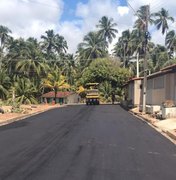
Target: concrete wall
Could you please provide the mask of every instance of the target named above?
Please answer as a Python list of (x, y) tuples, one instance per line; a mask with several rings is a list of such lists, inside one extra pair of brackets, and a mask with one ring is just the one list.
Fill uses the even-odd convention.
[(161, 105), (162, 103), (165, 99), (165, 76), (163, 76), (165, 75), (153, 78), (147, 80), (147, 93), (146, 104), (151, 105)]
[(141, 80), (135, 80), (134, 83), (134, 88), (135, 90), (134, 93), (135, 91), (134, 96), (134, 105), (139, 105), (141, 101)]
[(135, 81), (131, 81), (128, 85), (128, 93), (127, 97), (129, 97), (126, 99), (131, 100), (132, 104), (132, 105), (136, 105), (138, 106), (140, 104), (141, 100), (141, 80), (133, 80)]
[(67, 103), (78, 103), (81, 99), (79, 95), (75, 93), (70, 95), (67, 97)]

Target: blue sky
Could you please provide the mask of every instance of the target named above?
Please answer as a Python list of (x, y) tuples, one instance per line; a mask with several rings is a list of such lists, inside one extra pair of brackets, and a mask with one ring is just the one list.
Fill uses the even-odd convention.
[(61, 17), (61, 20), (64, 21), (71, 21), (75, 19), (76, 18), (78, 17), (75, 17), (75, 13), (76, 9), (78, 3), (86, 3), (89, 1), (87, 0), (64, 0), (64, 11)]
[[(79, 3), (87, 4), (90, 1), (88, 0), (64, 0), (64, 9), (63, 13), (61, 17), (61, 21), (71, 21), (77, 18), (79, 18), (75, 16), (75, 13), (78, 2)], [(125, 0), (112, 0), (113, 3), (122, 6), (127, 6), (127, 1)]]
[[(45, 30), (53, 29), (57, 33), (63, 36), (67, 41), (70, 53), (74, 53), (76, 51), (78, 43), (82, 42), (83, 38), (88, 32), (96, 30), (96, 26), (98, 22), (104, 15), (114, 19), (114, 21), (118, 24), (117, 28), (119, 32), (116, 38), (110, 46), (111, 49), (121, 35), (122, 31), (128, 29), (132, 30), (135, 19), (134, 13), (131, 8), (127, 6), (126, 0), (0, 0), (0, 25), (6, 26), (12, 30), (12, 35), (16, 38), (22, 37), (27, 38), (31, 36), (36, 38), (40, 40), (41, 35), (45, 34)], [(128, 0), (133, 9), (137, 11), (139, 7), (143, 5), (150, 4), (151, 8), (151, 12), (157, 12), (163, 7), (168, 10), (170, 15), (176, 18), (176, 11), (175, 13), (176, 5), (175, 0)], [(152, 40), (156, 43), (163, 44), (164, 40), (164, 36), (158, 31), (152, 29)], [(172, 29), (176, 29), (176, 24), (172, 24)]]

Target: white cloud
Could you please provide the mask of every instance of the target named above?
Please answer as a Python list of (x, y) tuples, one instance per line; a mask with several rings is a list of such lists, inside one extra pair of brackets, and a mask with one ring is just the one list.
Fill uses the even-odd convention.
[(65, 22), (60, 25), (59, 30), (58, 32), (66, 39), (68, 44), (70, 54), (71, 53), (76, 52), (77, 48), (77, 44), (82, 41), (83, 35), (84, 37), (84, 31), (83, 33), (79, 27), (80, 22), (74, 21), (76, 22)]
[[(0, 20), (1, 24), (9, 27), (13, 31), (13, 35), (16, 37), (22, 36), (23, 37), (27, 37), (31, 36), (38, 37), (45, 33), (46, 30), (50, 29), (54, 29), (58, 33), (64, 36), (68, 43), (69, 48), (69, 52), (73, 53), (76, 49), (78, 44), (82, 41), (84, 35), (85, 35), (90, 31), (96, 30), (96, 25), (102, 16), (106, 15), (113, 18), (118, 25), (117, 27), (119, 31), (116, 40), (115, 39), (111, 45), (111, 48), (121, 34), (121, 32), (127, 29), (132, 29), (135, 18), (133, 10), (130, 8), (118, 6), (118, 1), (114, 0), (90, 0), (86, 3), (78, 3), (75, 13), (77, 19), (61, 22), (61, 16), (63, 12), (64, 0), (4, 0), (0, 0)], [(175, 0), (135, 0), (128, 0), (132, 7), (136, 10), (142, 5), (150, 4), (151, 12), (155, 12), (159, 10), (163, 7), (168, 10), (170, 15), (176, 17), (175, 11), (176, 7)], [(163, 37), (160, 32), (152, 29), (152, 40), (158, 43), (163, 43)], [(172, 25), (172, 29), (176, 27), (176, 24)], [(34, 3), (36, 1), (39, 3)]]
[(0, 3), (0, 21), (2, 25), (6, 26), (12, 30), (14, 36), (19, 37), (19, 36), (26, 37), (32, 36), (37, 37), (38, 37), (48, 29), (53, 28), (55, 28), (60, 17), (62, 13), (63, 6), (63, 2), (60, 0), (37, 0), (37, 2), (29, 0), (1, 0)]
[(126, 14), (128, 14), (129, 10), (129, 8), (128, 7), (120, 6), (116, 8), (118, 9), (117, 10), (121, 17), (122, 16)]
[(165, 43), (165, 37), (166, 36), (162, 35), (163, 34), (157, 31), (154, 31), (152, 34), (152, 40), (151, 38), (152, 42), (153, 42), (157, 44), (161, 44), (164, 45)]

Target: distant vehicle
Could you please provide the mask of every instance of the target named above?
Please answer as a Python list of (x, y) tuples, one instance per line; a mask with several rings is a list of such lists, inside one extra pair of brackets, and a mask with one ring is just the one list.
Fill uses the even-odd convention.
[(89, 105), (98, 105), (100, 104), (100, 100), (98, 87), (99, 83), (87, 83), (85, 87), (86, 89), (86, 104)]

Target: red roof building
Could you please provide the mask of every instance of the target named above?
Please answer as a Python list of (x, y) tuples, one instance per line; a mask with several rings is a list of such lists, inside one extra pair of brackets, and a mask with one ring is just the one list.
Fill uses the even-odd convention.
[[(56, 97), (56, 103), (62, 104), (73, 103), (78, 103), (80, 98), (78, 94), (74, 92), (64, 91), (66, 92), (57, 92)], [(46, 93), (41, 96), (41, 102), (44, 103), (53, 103), (55, 100), (55, 92), (53, 91)]]

